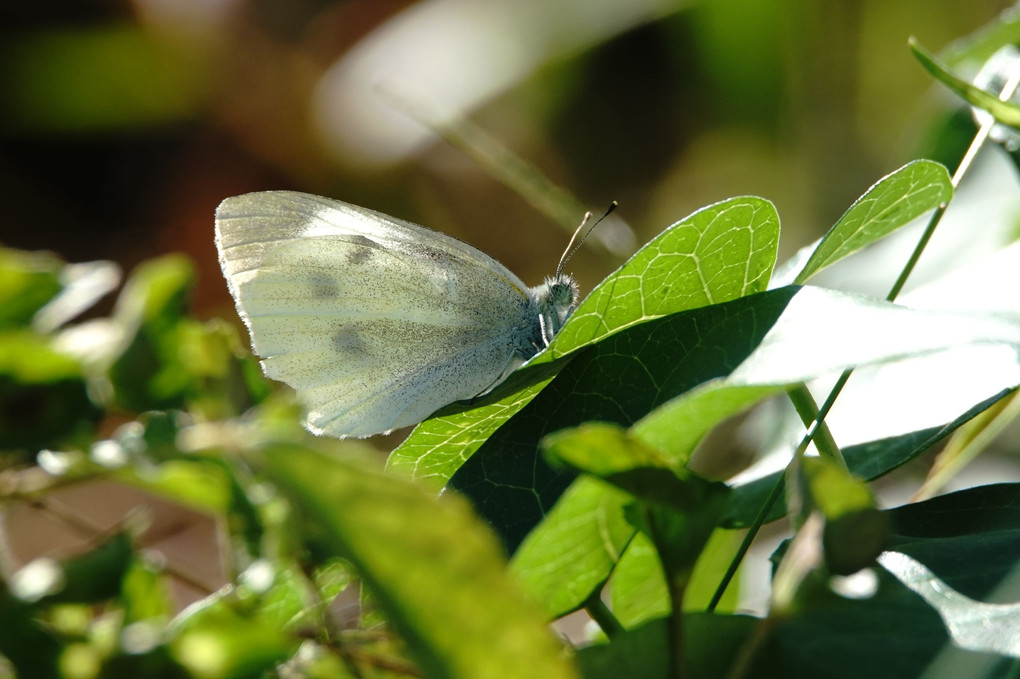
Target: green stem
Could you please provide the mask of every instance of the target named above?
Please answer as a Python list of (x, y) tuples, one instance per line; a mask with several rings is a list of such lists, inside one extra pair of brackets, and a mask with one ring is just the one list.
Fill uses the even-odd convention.
[(602, 630), (606, 635), (610, 639), (625, 631), (624, 627), (614, 615), (602, 599), (600, 590), (596, 590), (589, 598), (584, 605), (585, 610)]
[(846, 471), (847, 465), (824, 419), (819, 419), (819, 409), (806, 385), (801, 384), (790, 389), (788, 395), (806, 427), (810, 427), (816, 420), (818, 424), (818, 431), (814, 437), (814, 441), (819, 452), (823, 456), (837, 463)]

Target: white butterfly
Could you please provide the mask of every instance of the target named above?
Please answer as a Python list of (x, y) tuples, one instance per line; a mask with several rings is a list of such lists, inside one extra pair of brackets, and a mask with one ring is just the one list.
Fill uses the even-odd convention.
[(362, 437), (417, 423), (444, 405), (484, 393), (551, 342), (577, 304), (578, 288), (572, 277), (558, 270), (540, 286), (529, 288), (499, 262), (461, 241), (414, 224), (347, 203), (302, 193), (274, 190), (225, 199), (216, 210), (216, 242), (220, 263), (238, 312), (247, 327), (266, 376), (292, 386), (307, 411), (305, 425), (315, 434)]

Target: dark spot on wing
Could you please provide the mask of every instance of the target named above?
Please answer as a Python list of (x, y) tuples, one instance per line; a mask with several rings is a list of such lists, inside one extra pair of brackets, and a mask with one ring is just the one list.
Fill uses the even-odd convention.
[(346, 263), (350, 265), (357, 266), (363, 264), (373, 256), (373, 250), (378, 247), (376, 243), (367, 237), (359, 235), (355, 235), (350, 238), (350, 242), (353, 246), (347, 256)]
[(341, 330), (334, 336), (334, 346), (343, 353), (348, 354), (355, 354), (365, 352), (365, 343), (357, 332), (353, 332), (349, 330)]
[(316, 274), (309, 277), (309, 282), (311, 294), (314, 298), (323, 299), (330, 299), (338, 297), (340, 293), (340, 288), (336, 279), (324, 274)]

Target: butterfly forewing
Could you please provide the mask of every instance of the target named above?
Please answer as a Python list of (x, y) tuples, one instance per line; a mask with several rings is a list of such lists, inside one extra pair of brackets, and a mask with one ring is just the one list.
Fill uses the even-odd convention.
[(537, 311), (522, 282), (498, 262), (461, 241), (366, 209), (315, 196), (290, 192), (265, 192), (226, 199), (217, 210), (217, 244), (225, 277), (267, 375), (294, 387), (308, 412), (308, 427), (321, 434), (363, 436), (418, 422), (446, 403), (476, 395), (493, 385), (513, 365), (534, 352)]

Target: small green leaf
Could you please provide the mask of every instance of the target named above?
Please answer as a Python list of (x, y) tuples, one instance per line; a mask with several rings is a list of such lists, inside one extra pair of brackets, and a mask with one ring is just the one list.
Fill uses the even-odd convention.
[(788, 475), (787, 487), (798, 490), (797, 494), (789, 493), (790, 513), (801, 524), (811, 512), (819, 511), (824, 518), (822, 537), (823, 553), (829, 572), (840, 575), (849, 575), (873, 563), (885, 545), (888, 532), (888, 520), (876, 507), (874, 498), (865, 483), (854, 477), (834, 461), (819, 457), (803, 457), (796, 460)]
[(17, 330), (0, 333), (0, 450), (23, 450), (33, 453), (42, 448), (77, 443), (81, 446), (102, 414), (90, 398), (86, 380), (81, 367), (76, 360), (56, 350), (51, 339), (28, 331)]
[(600, 480), (587, 476), (578, 479), (562, 496), (542, 523), (532, 532), (513, 556), (510, 568), (522, 582), (528, 595), (545, 608), (550, 618), (557, 618), (581, 607), (594, 591), (605, 582), (636, 530), (624, 518), (624, 505), (633, 501), (630, 495)]
[(953, 193), (951, 179), (945, 166), (929, 160), (915, 160), (878, 181), (848, 209), (823, 238), (793, 282), (801, 285), (817, 272), (873, 242), (878, 240), (927, 212), (950, 200)]
[(381, 475), (357, 464), (343, 463), (294, 446), (275, 446), (265, 455), (276, 480), (323, 533), (336, 554), (349, 560), (372, 591), (393, 627), (402, 635), (426, 675), (436, 677), (567, 677), (575, 675), (538, 611), (532, 609), (506, 576), (503, 555), (493, 535), (473, 514), (465, 501), (452, 495), (438, 499), (404, 480)]
[(909, 45), (914, 55), (927, 71), (970, 105), (988, 112), (999, 122), (1020, 130), (1020, 107), (1012, 103), (1000, 100), (997, 95), (982, 90), (954, 75), (938, 62), (934, 56), (923, 48), (915, 39), (911, 38)]
[(63, 264), (54, 256), (48, 253), (19, 251), (0, 247), (0, 329), (5, 329), (28, 326), (36, 312), (57, 295), (61, 288), (59, 276)]
[(132, 273), (117, 302), (114, 318), (126, 339), (109, 368), (109, 376), (118, 404), (127, 409), (138, 412), (153, 409), (179, 408), (184, 406), (186, 391), (193, 381), (187, 359), (180, 351), (187, 299), (194, 280), (194, 265), (184, 257), (171, 255), (145, 262)]
[[(668, 588), (659, 558), (651, 541), (642, 533), (636, 533), (614, 570), (608, 588), (612, 598), (612, 609), (619, 622), (625, 627), (630, 628), (652, 619), (669, 615), (671, 608)], [(685, 612), (704, 611), (718, 586), (720, 576), (737, 551), (741, 536), (739, 532), (716, 529), (699, 556), (684, 593), (683, 606)], [(737, 606), (740, 588), (731, 584), (716, 610), (732, 610)]]
[(654, 545), (645, 533), (638, 532), (633, 538), (613, 571), (609, 591), (612, 598), (612, 611), (624, 628), (631, 628), (650, 620), (669, 615), (671, 608), (668, 588), (659, 558)]
[(171, 624), (168, 644), (172, 657), (194, 677), (205, 679), (240, 679), (263, 676), (288, 657), (296, 649), (297, 641), (287, 636), (279, 629), (258, 621), (248, 619), (239, 614), (218, 595), (213, 595), (200, 603), (189, 608)]
[(113, 475), (114, 479), (169, 499), (194, 509), (216, 515), (224, 514), (229, 510), (232, 497), (230, 481), (226, 472), (221, 465), (201, 460), (180, 460), (167, 460), (156, 466), (131, 465), (116, 471)]
[(172, 612), (172, 606), (169, 589), (160, 570), (136, 556), (124, 577), (119, 597), (124, 609), (124, 624), (128, 625), (136, 622), (156, 619), (162, 624), (170, 619)]
[(133, 551), (130, 538), (122, 531), (91, 551), (60, 563), (64, 582), (56, 591), (40, 599), (39, 604), (70, 603), (97, 603), (116, 597), (120, 591), (125, 578), (130, 571), (133, 561)]

